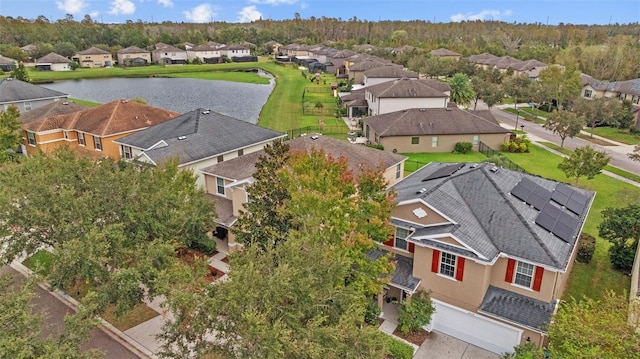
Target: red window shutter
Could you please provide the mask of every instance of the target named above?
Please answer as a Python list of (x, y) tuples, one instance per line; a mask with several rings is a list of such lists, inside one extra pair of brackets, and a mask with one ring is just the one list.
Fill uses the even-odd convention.
[(395, 238), (393, 234), (389, 236), (387, 241), (382, 243), (385, 244), (385, 245), (393, 247), (394, 245), (394, 240)]
[(438, 273), (438, 270), (440, 258), (440, 251), (434, 249), (433, 251), (432, 258), (432, 264), (431, 271), (435, 273)]
[(456, 280), (458, 281), (462, 281), (463, 279), (464, 268), (465, 262), (465, 258), (461, 257), (457, 257), (456, 274)]
[(541, 288), (542, 278), (543, 278), (544, 268), (537, 266), (535, 268), (533, 284), (533, 288), (532, 289), (539, 292)]
[(415, 251), (415, 247), (414, 243), (409, 243), (409, 251), (410, 253), (414, 253)]
[(505, 281), (509, 283), (511, 283), (513, 282), (513, 278), (516, 261), (513, 259), (508, 259), (507, 270), (506, 269)]

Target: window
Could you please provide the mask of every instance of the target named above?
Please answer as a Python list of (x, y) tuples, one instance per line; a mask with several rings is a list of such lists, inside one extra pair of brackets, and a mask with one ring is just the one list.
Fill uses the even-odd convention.
[(24, 105), (25, 111), (30, 111), (32, 108), (32, 103), (29, 101), (25, 102)]
[(35, 136), (36, 135), (32, 132), (28, 132), (27, 130), (27, 136), (29, 145), (34, 146), (36, 145)]
[(223, 155), (219, 155), (218, 157), (217, 155), (217, 162), (219, 163), (224, 161), (224, 157)]
[(78, 141), (79, 145), (84, 146), (85, 146), (85, 140), (84, 133), (80, 132), (78, 132)]
[(401, 174), (401, 163), (398, 163), (396, 166), (396, 172), (395, 177), (396, 179), (400, 178)]
[(133, 158), (132, 152), (132, 148), (129, 146), (127, 146), (121, 145), (121, 151), (124, 158), (128, 160)]
[(441, 274), (453, 278), (455, 277), (456, 265), (456, 256), (450, 253), (442, 252), (441, 255), (439, 274)]
[(101, 151), (102, 149), (101, 139), (98, 137), (94, 136), (94, 148), (97, 150)]
[(378, 144), (379, 144), (379, 137), (377, 133), (375, 136), (375, 143)]
[(365, 136), (368, 140), (369, 138), (370, 132), (370, 128), (369, 125), (366, 125), (365, 130)]
[(242, 156), (244, 154), (244, 150), (243, 149), (239, 149), (241, 150), (238, 150), (238, 156)]
[(587, 98), (591, 98), (592, 94), (592, 91), (587, 89), (585, 89), (584, 92), (584, 97)]
[(63, 136), (65, 140), (69, 140), (69, 135), (68, 131), (64, 130), (66, 131), (63, 131)]
[(411, 143), (412, 145), (416, 145), (419, 144), (419, 137), (412, 137), (411, 139)]
[(527, 263), (522, 262), (518, 262), (516, 268), (514, 283), (528, 288), (532, 288), (531, 287), (533, 280), (534, 265)]
[(225, 195), (224, 179), (220, 177), (216, 177), (216, 190), (217, 194), (224, 195)]
[(479, 135), (475, 135), (473, 136), (473, 140), (472, 144), (475, 146), (477, 146), (479, 143)]
[(404, 250), (408, 249), (406, 238), (410, 232), (406, 229), (400, 228), (396, 228), (395, 239), (394, 247)]
[(432, 139), (432, 147), (437, 147), (438, 145), (438, 136), (433, 136)]

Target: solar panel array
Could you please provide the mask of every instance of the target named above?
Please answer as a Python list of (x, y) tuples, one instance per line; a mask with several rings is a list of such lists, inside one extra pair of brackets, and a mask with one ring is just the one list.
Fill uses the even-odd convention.
[(560, 183), (556, 188), (551, 197), (552, 200), (562, 206), (563, 206), (579, 216), (583, 214), (588, 204), (588, 197), (565, 184)]
[(460, 169), (464, 167), (464, 164), (450, 164), (452, 165), (447, 165), (438, 169), (422, 180), (422, 182), (440, 178), (448, 177), (452, 175)]
[(556, 205), (551, 200), (542, 208), (534, 222), (539, 225), (564, 241), (571, 244), (574, 244), (576, 239), (574, 235), (577, 231), (580, 224), (580, 219), (573, 214), (564, 210)]
[(548, 190), (537, 184), (528, 178), (524, 177), (511, 191), (512, 195), (532, 206), (537, 210), (541, 210), (549, 201), (552, 197), (552, 192)]

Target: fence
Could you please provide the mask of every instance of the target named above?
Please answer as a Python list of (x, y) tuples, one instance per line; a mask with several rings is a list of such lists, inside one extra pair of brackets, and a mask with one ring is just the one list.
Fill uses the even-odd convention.
[(500, 151), (497, 151), (491, 148), (483, 142), (479, 142), (479, 152), (483, 154), (498, 166), (512, 170), (525, 173), (527, 172), (522, 168), (513, 162), (507, 157), (503, 155)]
[(289, 138), (295, 138), (305, 134), (309, 135), (319, 133), (326, 135), (342, 135), (346, 138), (348, 130), (346, 126), (330, 125), (323, 125), (319, 126), (308, 126), (296, 129), (292, 129), (287, 131)]

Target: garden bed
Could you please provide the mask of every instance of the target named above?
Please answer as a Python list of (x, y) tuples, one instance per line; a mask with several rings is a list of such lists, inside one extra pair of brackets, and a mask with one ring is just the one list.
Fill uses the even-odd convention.
[(421, 346), (424, 341), (426, 340), (430, 333), (424, 330), (414, 331), (416, 332), (403, 333), (398, 329), (396, 329), (393, 334), (394, 335), (407, 341), (418, 346)]

